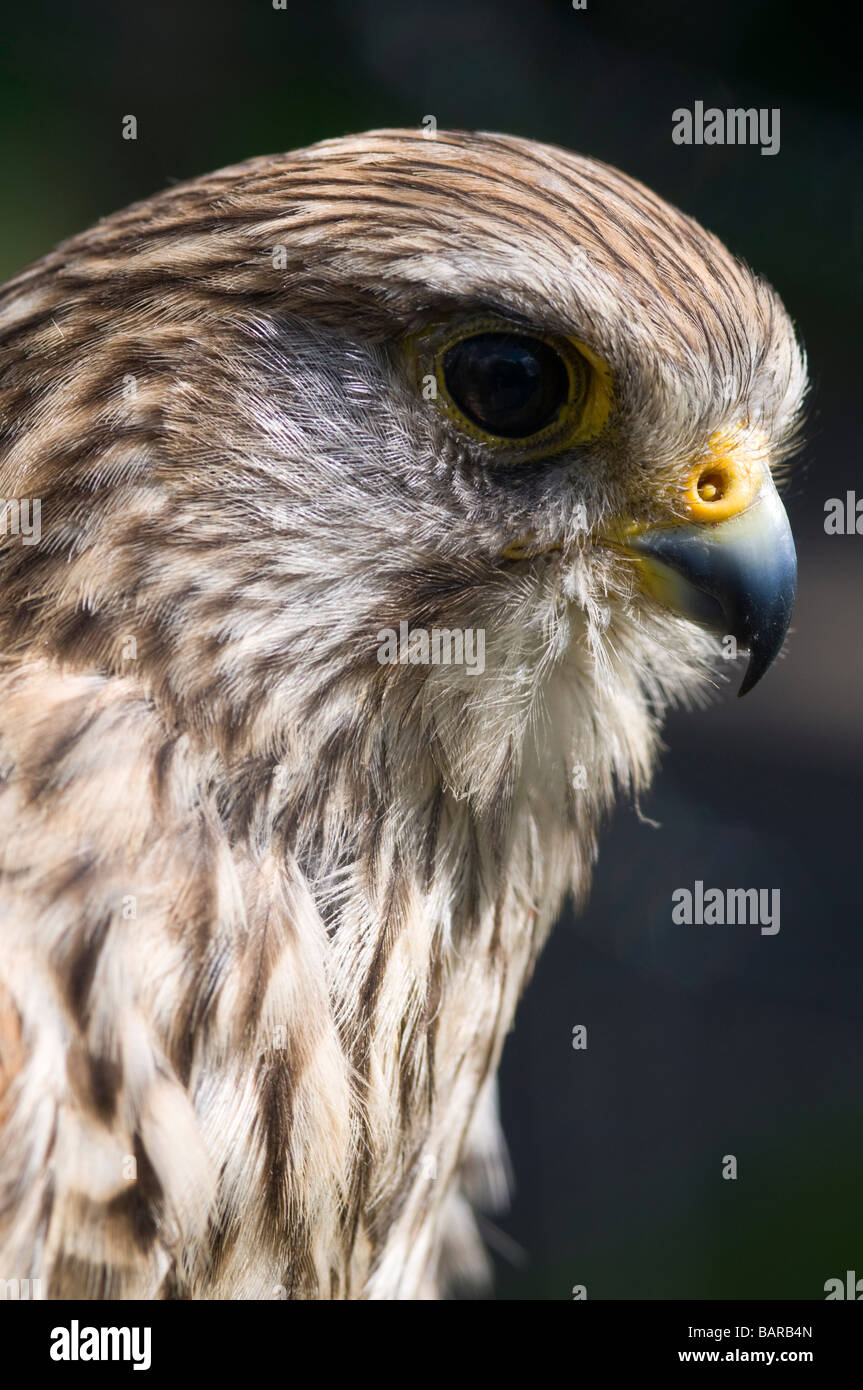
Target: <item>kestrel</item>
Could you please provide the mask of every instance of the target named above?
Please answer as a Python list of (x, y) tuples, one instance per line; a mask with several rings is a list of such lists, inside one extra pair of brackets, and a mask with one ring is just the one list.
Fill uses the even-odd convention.
[(26, 269), (0, 292), (0, 769), (0, 1275), (38, 1280), (51, 1298), (435, 1298), (483, 1263), (473, 1204), (499, 1199), (506, 1181), (496, 1116), (495, 1073), (520, 994), (567, 894), (585, 898), (601, 816), (616, 794), (637, 795), (651, 778), (664, 711), (709, 693), (735, 644), (749, 649), (748, 688), (781, 649), (795, 588), (794, 546), (772, 473), (792, 449), (806, 383), (805, 361), (777, 295), (695, 222), (613, 168), (557, 149), (501, 135), (385, 130), (248, 162), (177, 187), (106, 219)]

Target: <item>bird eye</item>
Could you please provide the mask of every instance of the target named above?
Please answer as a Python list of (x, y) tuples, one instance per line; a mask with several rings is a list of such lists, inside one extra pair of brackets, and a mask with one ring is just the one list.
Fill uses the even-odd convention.
[(556, 420), (570, 395), (570, 374), (562, 357), (547, 343), (540, 339), (501, 332), (486, 332), (460, 340), (447, 349), (442, 358), (443, 380), (450, 398), (467, 419), (493, 436), (521, 440), (538, 433)]
[(500, 455), (502, 461), (514, 462), (549, 455), (595, 436), (604, 426), (610, 410), (612, 396), (610, 371), (591, 349), (567, 336), (522, 328), (494, 314), (456, 323), (441, 321), (407, 338), (405, 348), (414, 378), (425, 401), (435, 401), (461, 432)]

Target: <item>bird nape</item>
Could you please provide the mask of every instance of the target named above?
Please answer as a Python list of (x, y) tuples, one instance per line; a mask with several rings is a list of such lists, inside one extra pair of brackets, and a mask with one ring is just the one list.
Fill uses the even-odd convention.
[(0, 1270), (62, 1298), (433, 1298), (485, 1270), (473, 1210), (505, 1200), (507, 1177), (496, 1112), (495, 1074), (519, 996), (567, 893), (583, 901), (604, 809), (648, 785), (668, 705), (705, 699), (735, 644), (750, 651), (747, 686), (761, 676), (782, 645), (794, 591), (794, 548), (772, 476), (792, 451), (805, 388), (805, 362), (777, 295), (708, 233), (635, 181), (591, 159), (502, 135), (385, 130), (249, 162), (182, 185), (105, 220), (34, 264), (0, 291), (0, 751)]

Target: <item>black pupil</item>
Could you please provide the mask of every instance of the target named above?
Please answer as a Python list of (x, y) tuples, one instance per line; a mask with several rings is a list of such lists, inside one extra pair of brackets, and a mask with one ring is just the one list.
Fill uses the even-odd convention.
[(553, 420), (568, 396), (568, 375), (564, 362), (553, 348), (541, 340), (512, 334), (488, 332), (464, 339), (446, 350), (443, 361), (444, 379), (451, 398), (469, 420), (491, 434), (517, 439), (527, 437), (541, 430)]

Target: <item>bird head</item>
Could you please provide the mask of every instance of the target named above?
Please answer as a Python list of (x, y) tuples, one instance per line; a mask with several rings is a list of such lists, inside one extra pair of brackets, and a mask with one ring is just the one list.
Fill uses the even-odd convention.
[[(780, 649), (794, 591), (794, 549), (772, 475), (791, 447), (805, 389), (805, 362), (778, 297), (707, 232), (633, 180), (595, 161), (514, 137), (390, 131), (325, 142), (294, 154), (262, 158), (180, 186), (102, 222), (20, 275), (0, 296), (2, 496), (41, 498), (43, 536), (39, 547), (4, 546), (5, 645), (39, 642), (42, 653), (141, 681), (168, 716), (234, 766), (312, 764), (329, 784), (368, 768), (383, 789), (400, 776), (405, 798), (435, 784), (493, 816), (528, 782), (572, 817), (572, 764), (585, 767), (587, 804), (608, 801), (615, 781), (643, 782), (668, 702), (696, 699), (714, 683), (722, 635), (750, 648), (750, 686)], [(414, 632), (483, 633), (483, 665), (429, 660)], [(395, 660), (381, 660), (381, 645), (404, 624)]]

